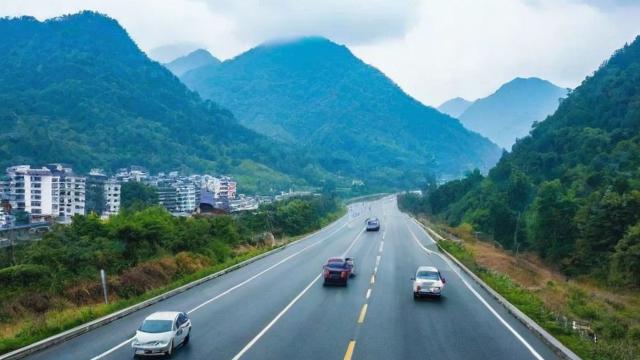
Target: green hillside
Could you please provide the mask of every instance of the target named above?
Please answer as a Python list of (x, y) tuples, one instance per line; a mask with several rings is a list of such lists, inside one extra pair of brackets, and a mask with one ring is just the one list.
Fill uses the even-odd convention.
[(205, 171), (247, 175), (247, 162), (260, 169), (262, 188), (287, 187), (292, 183), (306, 183), (302, 178), (318, 183), (327, 175), (313, 161), (292, 148), (272, 141), (238, 124), (230, 112), (188, 90), (177, 78), (161, 65), (151, 60), (141, 51), (117, 22), (97, 13), (85, 12), (41, 22), (30, 17), (0, 19), (0, 129), (0, 168), (22, 163), (66, 162), (83, 172), (93, 167), (114, 169), (134, 164), (144, 166), (153, 171), (179, 170), (188, 171)]
[(188, 86), (234, 112), (241, 123), (270, 137), (302, 147), (315, 156), (324, 168), (344, 176), (363, 180), (368, 184), (398, 188), (414, 186), (424, 181), (426, 173), (435, 173), (443, 177), (461, 175), (464, 171), (478, 167), (486, 170), (496, 162), (500, 154), (499, 149), (486, 139), (465, 129), (458, 121), (422, 104), (405, 93), (380, 71), (357, 58), (345, 47), (322, 38), (306, 38), (292, 41), (265, 44), (215, 66), (205, 66), (186, 73), (182, 78)]

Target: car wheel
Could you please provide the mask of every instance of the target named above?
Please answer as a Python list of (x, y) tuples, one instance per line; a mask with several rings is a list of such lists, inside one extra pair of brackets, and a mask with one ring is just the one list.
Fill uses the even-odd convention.
[(185, 345), (185, 346), (189, 343), (190, 339), (190, 330), (189, 332), (183, 341), (183, 345)]
[(418, 294), (414, 292), (413, 295), (414, 300), (417, 299), (418, 299)]

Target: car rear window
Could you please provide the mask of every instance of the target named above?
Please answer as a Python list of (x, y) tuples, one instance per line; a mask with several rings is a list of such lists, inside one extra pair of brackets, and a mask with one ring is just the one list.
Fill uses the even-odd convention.
[(145, 320), (141, 326), (139, 330), (143, 332), (150, 333), (160, 333), (167, 332), (171, 331), (172, 327), (172, 320)]
[(419, 271), (417, 275), (417, 278), (421, 279), (432, 280), (440, 280), (440, 277), (438, 273), (437, 272), (429, 271)]

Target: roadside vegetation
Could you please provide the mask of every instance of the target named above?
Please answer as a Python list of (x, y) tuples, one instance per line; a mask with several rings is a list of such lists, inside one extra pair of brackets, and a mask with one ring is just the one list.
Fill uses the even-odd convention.
[[(186, 218), (174, 217), (161, 207), (144, 207), (140, 201), (104, 222), (95, 215), (75, 216), (69, 226), (58, 225), (40, 241), (19, 247), (4, 249), (0, 252), (0, 354), (7, 352), (126, 307), (220, 270), (281, 245), (296, 237), (318, 229), (336, 219), (344, 213), (344, 208), (335, 197), (325, 196), (296, 198), (261, 206), (257, 211), (232, 215)], [(104, 304), (99, 273), (102, 268), (108, 274), (109, 305)]]
[[(511, 251), (503, 249), (500, 244), (490, 239), (477, 239), (477, 235), (470, 224), (464, 223), (456, 227), (451, 227), (441, 222), (430, 221), (422, 214), (420, 220), (448, 239), (438, 242), (440, 246), (463, 263), (490, 286), (585, 360), (638, 359), (640, 356), (640, 292), (627, 288), (612, 288), (592, 277), (570, 278), (553, 266), (546, 264), (539, 256), (532, 252), (526, 252), (515, 254)], [(406, 198), (401, 197), (400, 206), (406, 210)]]

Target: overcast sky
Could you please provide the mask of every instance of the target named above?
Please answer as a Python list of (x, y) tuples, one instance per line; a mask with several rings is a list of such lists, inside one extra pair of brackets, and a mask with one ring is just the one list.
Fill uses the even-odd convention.
[(503, 83), (517, 77), (541, 77), (564, 87), (575, 87), (616, 50), (640, 34), (640, 0), (348, 0), (41, 0), (0, 0), (0, 16), (30, 15), (42, 19), (89, 9), (105, 13), (119, 21), (141, 48), (162, 61), (199, 47), (205, 48), (221, 59), (230, 58), (264, 41), (307, 35), (320, 35), (349, 46), (356, 55), (383, 71), (410, 94), (427, 104), (436, 106), (449, 98), (461, 96), (471, 100), (488, 95)]

